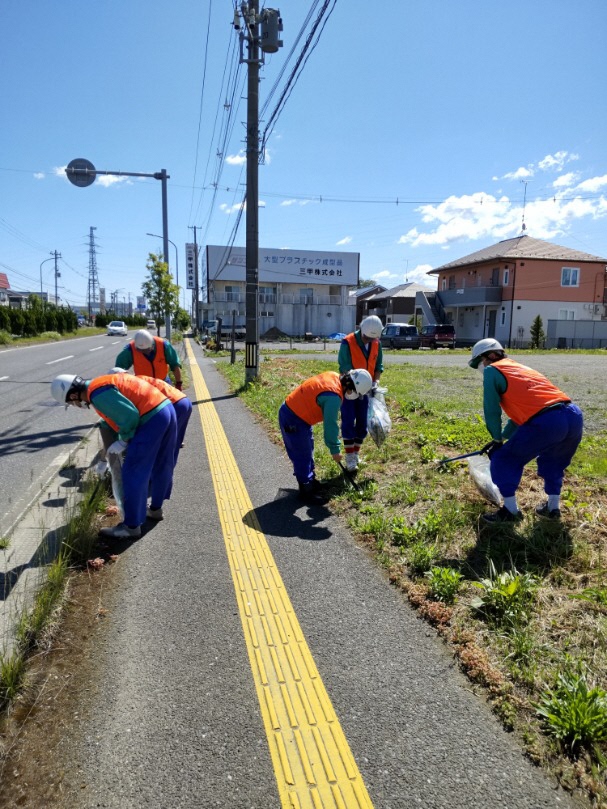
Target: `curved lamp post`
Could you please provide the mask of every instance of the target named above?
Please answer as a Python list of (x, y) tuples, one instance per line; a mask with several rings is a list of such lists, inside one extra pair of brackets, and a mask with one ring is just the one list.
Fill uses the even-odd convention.
[(42, 271), (42, 267), (44, 263), (54, 260), (54, 253), (51, 253), (52, 257), (48, 259), (42, 261), (40, 265), (40, 287), (41, 301), (43, 297)]

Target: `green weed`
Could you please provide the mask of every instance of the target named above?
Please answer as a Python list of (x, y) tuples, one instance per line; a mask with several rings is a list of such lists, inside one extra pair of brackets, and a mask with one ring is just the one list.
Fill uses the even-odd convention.
[(470, 607), (475, 611), (479, 613), (491, 623), (502, 626), (516, 626), (525, 623), (528, 619), (530, 610), (533, 604), (538, 583), (536, 577), (528, 573), (521, 574), (515, 570), (497, 573), (493, 561), (490, 560), (489, 577), (477, 582), (472, 582), (472, 585), (482, 590), (482, 595), (472, 600)]
[(23, 683), (26, 669), (26, 662), (24, 657), (20, 652), (16, 651), (9, 656), (0, 658), (0, 703), (3, 704), (12, 700), (18, 693)]
[(436, 566), (427, 571), (425, 575), (429, 582), (429, 592), (432, 598), (447, 604), (452, 604), (462, 584), (463, 579), (463, 575), (453, 568)]
[(432, 568), (436, 561), (438, 556), (438, 550), (435, 545), (428, 545), (417, 540), (407, 551), (407, 561), (413, 575), (419, 576), (423, 575)]
[(547, 732), (555, 737), (572, 753), (576, 752), (577, 748), (582, 747), (592, 750), (601, 757), (597, 746), (607, 740), (607, 691), (588, 683), (585, 667), (580, 663), (575, 670), (558, 674), (555, 687), (543, 692), (539, 701), (535, 706), (537, 713), (543, 720)]

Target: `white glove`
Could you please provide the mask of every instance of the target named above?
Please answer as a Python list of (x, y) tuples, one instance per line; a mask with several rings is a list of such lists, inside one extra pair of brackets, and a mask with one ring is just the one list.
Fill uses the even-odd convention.
[(98, 462), (95, 467), (95, 472), (99, 477), (103, 477), (106, 473), (108, 469), (108, 465), (107, 461), (103, 460)]
[(111, 444), (107, 451), (107, 454), (123, 454), (126, 450), (127, 446), (127, 442), (121, 440), (117, 440)]

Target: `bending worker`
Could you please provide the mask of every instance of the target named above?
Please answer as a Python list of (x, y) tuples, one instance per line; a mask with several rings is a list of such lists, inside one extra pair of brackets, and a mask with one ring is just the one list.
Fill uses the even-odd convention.
[[(176, 465), (180, 449), (183, 445), (185, 434), (192, 411), (192, 403), (185, 393), (161, 379), (157, 379), (149, 376), (141, 376), (140, 378), (155, 387), (168, 398), (171, 402), (175, 411), (177, 427), (177, 431), (175, 451), (175, 465)], [(123, 368), (115, 367), (109, 371), (110, 374), (115, 373), (127, 373)]]
[[(366, 369), (372, 377), (374, 389), (378, 385), (383, 369), (383, 359), (382, 348), (379, 340), (383, 327), (382, 321), (376, 316), (368, 316), (362, 321), (359, 329), (345, 337), (340, 346), (338, 357), (339, 372), (342, 374), (353, 369)], [(367, 424), (369, 400), (367, 395), (352, 400), (345, 398), (341, 406), (342, 428), (342, 435), (346, 457), (346, 466), (349, 471), (355, 471), (358, 467), (360, 450), (367, 433)]]
[(279, 411), (279, 423), (286, 450), (294, 468), (294, 475), (298, 481), (300, 497), (305, 501), (312, 502), (318, 499), (319, 485), (315, 477), (313, 456), (314, 448), (313, 425), (322, 422), (324, 430), (324, 441), (333, 459), (339, 463), (342, 459), (340, 448), (338, 417), (343, 398), (353, 400), (368, 393), (372, 386), (372, 379), (367, 370), (353, 370), (339, 376), (336, 372), (325, 372), (307, 379), (287, 396)]
[[(177, 425), (174, 408), (168, 398), (156, 388), (136, 376), (121, 373), (104, 375), (88, 380), (75, 375), (63, 374), (54, 379), (51, 385), (51, 394), (61, 404), (94, 408), (99, 415), (117, 434), (117, 440), (107, 451), (124, 452), (122, 471), (124, 494), (124, 522), (114, 527), (101, 529), (100, 535), (116, 539), (141, 537), (141, 526), (147, 516), (156, 520), (162, 519), (162, 504), (170, 497), (172, 486)], [(151, 507), (147, 507), (148, 486), (151, 494)]]
[[(493, 440), (489, 446), (488, 454), (491, 461), (491, 475), (504, 500), (504, 504), (497, 512), (483, 515), (483, 519), (488, 523), (510, 522), (522, 519), (516, 500), (516, 492), (526, 464), (536, 458), (538, 475), (543, 479), (547, 502), (535, 509), (539, 516), (554, 519), (560, 519), (560, 496), (565, 470), (569, 465), (582, 438), (583, 418), (580, 408), (573, 404), (570, 398), (540, 373), (507, 357), (501, 344), (493, 338), (486, 338), (474, 344), (469, 366), (483, 371), (483, 387), (485, 424)], [(509, 418), (502, 432), (502, 409)]]
[(115, 365), (127, 370), (133, 367), (135, 376), (149, 376), (170, 382), (169, 369), (173, 372), (175, 380), (175, 386), (178, 390), (182, 390), (181, 363), (174, 348), (169, 341), (159, 337), (154, 337), (148, 330), (142, 329), (136, 332), (133, 339), (122, 350), (117, 357)]

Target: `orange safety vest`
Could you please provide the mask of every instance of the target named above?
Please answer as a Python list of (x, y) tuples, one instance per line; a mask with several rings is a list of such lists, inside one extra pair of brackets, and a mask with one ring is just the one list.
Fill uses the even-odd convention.
[(140, 378), (127, 374), (121, 373), (103, 375), (95, 378), (89, 383), (88, 390), (89, 401), (97, 412), (110, 426), (116, 433), (120, 433), (120, 427), (97, 406), (91, 400), (92, 393), (102, 387), (113, 386), (136, 407), (141, 417), (153, 410), (169, 398)]
[(169, 370), (165, 355), (165, 346), (164, 339), (158, 337), (154, 337), (156, 352), (153, 360), (149, 358), (140, 350), (135, 347), (134, 341), (130, 341), (130, 345), (133, 359), (133, 368), (136, 376), (151, 376), (157, 378), (164, 379), (167, 377)]
[(160, 391), (173, 403), (174, 403), (186, 398), (186, 394), (179, 390), (175, 387), (164, 380), (148, 376), (141, 376), (140, 378), (156, 388)]
[(357, 341), (354, 333), (350, 333), (345, 339), (349, 346), (352, 364), (353, 369), (367, 369), (374, 379), (376, 365), (379, 351), (379, 340), (375, 339), (371, 341), (368, 360)]
[(329, 371), (320, 374), (305, 381), (286, 397), (285, 402), (291, 411), (309, 425), (313, 425), (323, 421), (323, 412), (316, 400), (319, 394), (330, 392), (338, 395), (343, 401), (343, 391), (339, 376), (336, 372)]
[(491, 363), (491, 366), (498, 369), (504, 376), (507, 382), (507, 390), (500, 398), (500, 404), (507, 416), (518, 425), (522, 425), (542, 410), (557, 404), (571, 402), (570, 398), (541, 374), (533, 369), (507, 358)]

